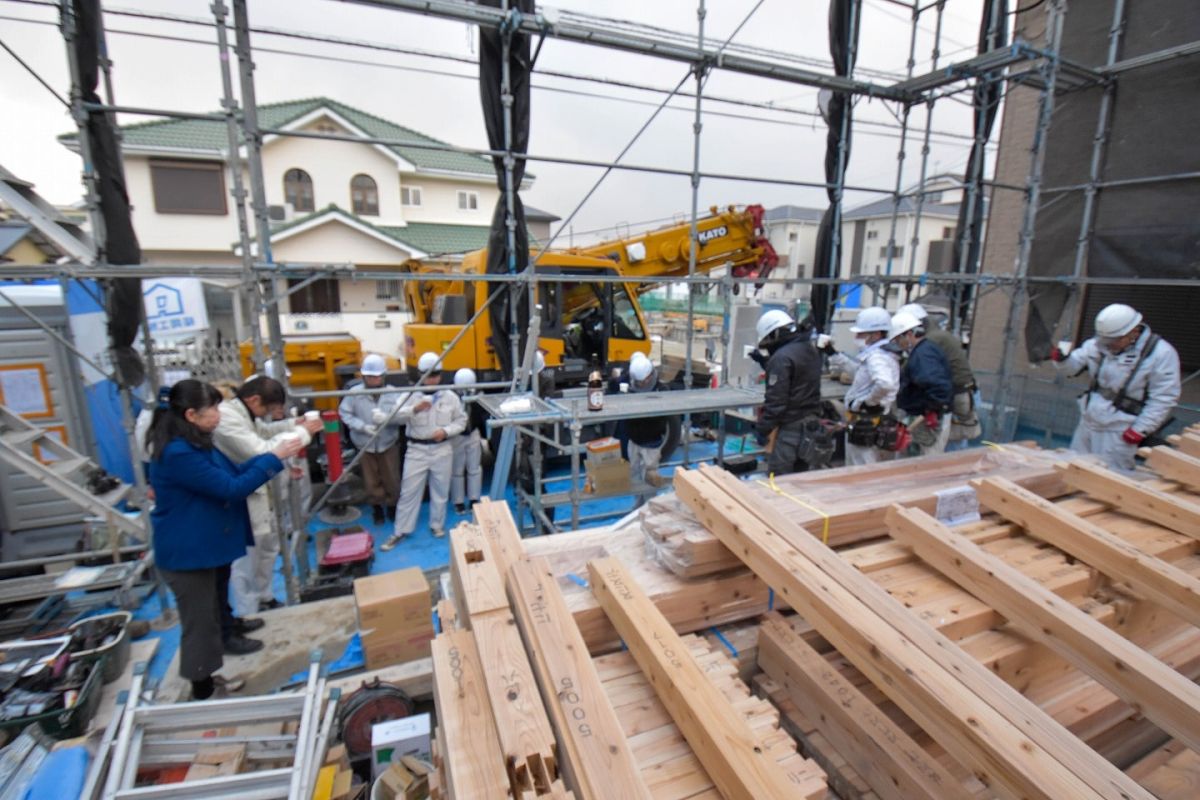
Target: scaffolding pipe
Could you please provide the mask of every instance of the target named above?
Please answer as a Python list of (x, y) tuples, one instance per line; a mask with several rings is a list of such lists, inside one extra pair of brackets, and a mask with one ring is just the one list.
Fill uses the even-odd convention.
[[(689, 230), (688, 280), (694, 280), (699, 249), (698, 232), (698, 211), (700, 178), (699, 171), (702, 127), (702, 104), (704, 84), (708, 66), (704, 60), (704, 32), (706, 13), (705, 0), (698, 0), (697, 11), (697, 59), (692, 68), (696, 85), (693, 127), (693, 166), (691, 178), (691, 216)], [(696, 285), (689, 283), (687, 293), (687, 330), (685, 350), (684, 378), (685, 388), (691, 389), (693, 377), (693, 356), (695, 301)], [(683, 447), (683, 462), (686, 469), (689, 463), (691, 419), (690, 412), (683, 415), (681, 438)]]
[[(920, 241), (919, 227), (927, 192), (925, 186), (928, 173), (928, 164), (930, 149), (930, 140), (933, 121), (934, 101), (931, 97), (926, 104), (926, 121), (923, 139), (921, 164), (916, 193), (916, 200), (913, 217), (911, 223), (912, 229), (909, 241), (910, 252), (908, 256), (909, 266), (908, 275), (912, 276), (916, 274), (917, 257)], [(945, 0), (937, 0), (935, 30), (931, 55), (931, 68), (936, 70), (940, 57), (940, 44), (945, 4)]]

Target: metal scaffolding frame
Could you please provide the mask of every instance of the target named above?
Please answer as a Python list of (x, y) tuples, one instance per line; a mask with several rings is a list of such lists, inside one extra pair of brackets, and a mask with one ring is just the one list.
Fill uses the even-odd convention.
[[(912, 25), (906, 74), (901, 81), (864, 69), (871, 79), (832, 75), (811, 68), (811, 62), (787, 54), (729, 44), (741, 26), (719, 47), (705, 39), (706, 0), (698, 0), (696, 35), (653, 36), (638, 27), (567, 12), (521, 14), (506, 0), (497, 8), (455, 0), (339, 0), (499, 29), (506, 53), (516, 33), (626, 52), (686, 64), (694, 80), (693, 167), (689, 170), (620, 163), (624, 152), (611, 162), (512, 151), (512, 103), (505, 102), (505, 149), (498, 150), (313, 131), (291, 131), (258, 126), (251, 28), (246, 0), (231, 0), (240, 102), (235, 95), (225, 0), (211, 4), (224, 94), (221, 113), (207, 114), (117, 105), (112, 95), (110, 62), (105, 65), (106, 102), (86, 105), (77, 97), (78, 65), (73, 64), (72, 112), (79, 123), (89, 110), (222, 122), (227, 126), (242, 266), (193, 264), (128, 266), (71, 262), (54, 265), (2, 265), (0, 279), (58, 276), (62, 281), (103, 277), (203, 276), (237, 280), (244, 299), (243, 313), (253, 338), (256, 363), (264, 352), (259, 317), (267, 317), (267, 347), (279, 372), (283, 364), (279, 280), (321, 278), (510, 282), (514, 296), (524, 288), (534, 309), (538, 284), (567, 278), (534, 273), (535, 258), (524, 272), (503, 274), (417, 274), (357, 270), (354, 265), (276, 262), (272, 257), (261, 153), (263, 135), (404, 146), (500, 158), (505, 166), (503, 190), (510, 247), (515, 226), (513, 168), (517, 160), (640, 172), (691, 180), (691, 235), (688, 277), (675, 282), (688, 286), (686, 379), (691, 382), (695, 286), (718, 284), (727, 322), (722, 331), (723, 376), (729, 375), (729, 329), (733, 296), (740, 286), (781, 282), (802, 286), (860, 284), (872, 290), (876, 298), (893, 286), (940, 288), (974, 287), (974, 303), (983, 292), (999, 289), (1011, 294), (997, 396), (992, 399), (991, 427), (996, 431), (1007, 404), (1020, 319), (1032, 285), (1055, 284), (1069, 287), (1072, 300), (1066, 323), (1074, 330), (1077, 297), (1084, 287), (1124, 282), (1085, 275), (1086, 235), (1091, 227), (1096, 191), (1106, 186), (1197, 178), (1198, 174), (1149, 176), (1108, 183), (1100, 180), (1113, 87), (1123, 72), (1200, 51), (1200, 43), (1191, 43), (1121, 61), (1117, 60), (1125, 0), (1114, 0), (1114, 19), (1105, 66), (1094, 70), (1065, 60), (1059, 54), (1066, 0), (1029, 3), (1011, 13), (1038, 10), (1047, 20), (1045, 41), (1038, 45), (1023, 40), (957, 62), (941, 65), (942, 23), (946, 0), (891, 2), (910, 10)], [(700, 170), (705, 79), (714, 69), (894, 103), (900, 131), (895, 183), (889, 188), (845, 184), (843, 152), (835, 184)], [(1014, 272), (988, 275), (961, 256), (955, 273), (917, 275), (918, 226), (925, 202), (934, 109), (937, 101), (968, 90), (982, 80), (1031, 87), (1041, 94), (1026, 184), (1009, 186), (986, 176), (982, 146), (964, 184), (965, 198), (1001, 190), (1024, 195), (1024, 211)], [(868, 192), (893, 198), (885, 269), (875, 274), (841, 277), (840, 264), (832, 264), (834, 278), (742, 278), (696, 275), (698, 192), (704, 178), (834, 190), (839, 200), (846, 191)], [(1056, 94), (1091, 86), (1104, 86), (1089, 182), (1075, 186), (1041, 187), (1041, 167)], [(1087, 199), (1074, 271), (1070, 276), (1030, 276), (1028, 267), (1041, 195), (1083, 191)], [(913, 189), (906, 192), (904, 176), (910, 112), (919, 105), (926, 108), (919, 175)], [(899, 215), (904, 198), (915, 199), (907, 270), (893, 271)], [(86, 136), (81, 129), (79, 145), (85, 166), (83, 176), (96, 246), (104, 245), (103, 221), (98, 214)], [(914, 75), (918, 25), (931, 10), (936, 15), (929, 72)], [(514, 335), (512, 390), (528, 385), (530, 353), (517, 354)], [(1195, 279), (1145, 279), (1143, 285), (1197, 286)], [(69, 0), (61, 0), (63, 36), (71, 36)], [(596, 282), (649, 283), (660, 279), (618, 276)], [(289, 601), (296, 597), (295, 580), (285, 559)], [(687, 76), (671, 91), (640, 86), (667, 94), (659, 111), (685, 84)], [(856, 25), (864, 11), (861, 0), (854, 0), (852, 14)], [(501, 93), (511, 102), (511, 86), (506, 68)], [(283, 531), (284, 505), (276, 499), (277, 523)], [(250, 189), (243, 184), (240, 166), (245, 160)], [(975, 133), (975, 145), (985, 145), (998, 134), (985, 138)], [(592, 195), (588, 191), (571, 217)]]

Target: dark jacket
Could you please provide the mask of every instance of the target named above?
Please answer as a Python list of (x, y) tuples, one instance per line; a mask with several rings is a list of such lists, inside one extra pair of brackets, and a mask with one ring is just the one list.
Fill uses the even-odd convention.
[(975, 378), (967, 357), (966, 352), (959, 337), (950, 331), (934, 326), (926, 330), (925, 339), (939, 348), (948, 361), (955, 393), (965, 392), (975, 385)]
[(940, 414), (948, 410), (952, 402), (954, 390), (949, 363), (942, 351), (934, 343), (922, 338), (909, 354), (901, 373), (901, 382), (896, 405), (909, 415), (922, 415), (931, 410)]
[(819, 415), (821, 410), (820, 386), (821, 358), (807, 331), (800, 331), (791, 339), (783, 343), (770, 356), (766, 365), (766, 382), (765, 397), (758, 428), (760, 434), (767, 435), (775, 428), (813, 416)]
[(171, 571), (196, 570), (224, 566), (243, 556), (254, 541), (246, 498), (283, 468), (281, 460), (271, 453), (256, 456), (237, 466), (215, 447), (203, 448), (178, 437), (168, 443), (160, 456), (151, 461), (150, 480), (155, 492), (155, 507), (151, 514), (156, 564)]
[[(669, 416), (624, 419), (619, 422), (615, 434), (617, 438), (626, 439), (644, 447), (658, 447), (664, 444), (668, 435)], [(634, 387), (635, 383), (626, 367), (619, 376), (609, 381), (609, 393), (617, 393), (621, 382), (627, 383), (630, 393), (639, 393)], [(674, 387), (662, 384), (656, 373), (654, 384), (641, 392), (669, 391)]]

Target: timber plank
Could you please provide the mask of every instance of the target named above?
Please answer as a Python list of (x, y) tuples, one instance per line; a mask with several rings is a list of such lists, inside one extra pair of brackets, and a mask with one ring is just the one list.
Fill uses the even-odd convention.
[(488, 541), (475, 525), (458, 525), (450, 534), (450, 565), (459, 617), (464, 626), (469, 628), (474, 617), (499, 609), (507, 609), (508, 605), (504, 584), (504, 579)]
[(992, 790), (1009, 797), (1076, 797), (1149, 798), (1147, 793), (1075, 739), (1039, 709), (936, 631), (913, 617), (880, 588), (786, 518), (755, 505), (744, 505), (740, 481), (718, 470), (703, 468), (697, 471), (676, 470), (675, 489), (713, 532), (784, 595), (820, 632), (910, 716), (934, 736), (960, 760), (971, 765)]
[(1150, 467), (1163, 477), (1183, 484), (1195, 491), (1200, 491), (1200, 457), (1189, 455), (1178, 450), (1163, 446), (1140, 449), (1138, 454), (1145, 457)]
[(1182, 452), (1193, 457), (1200, 458), (1200, 432), (1193, 432), (1189, 429), (1182, 434), (1174, 436), (1168, 437), (1168, 441), (1177, 447)]
[(587, 648), (567, 609), (554, 576), (543, 559), (517, 561), (510, 567), (509, 580), (515, 612), (530, 651), (545, 705), (550, 714), (562, 748), (565, 764), (574, 780), (572, 787), (582, 800), (616, 797), (645, 800), (651, 796), (639, 774), (620, 724), (602, 688), (600, 677), (588, 654)]
[(434, 668), (434, 691), (443, 755), (442, 765), (449, 796), (457, 798), (503, 798), (509, 793), (509, 781), (505, 769), (504, 758), (484, 683), (484, 666), (481, 662), (474, 638), (465, 630), (451, 629), (437, 636), (431, 645)]
[(493, 558), (497, 565), (497, 571), (502, 576), (507, 576), (510, 566), (525, 555), (525, 547), (507, 502), (493, 501), (488, 498), (483, 498), (472, 506), (480, 533), (488, 541)]
[(783, 772), (768, 752), (769, 748), (746, 724), (721, 693), (706, 677), (687, 647), (666, 619), (633, 581), (620, 562), (610, 558), (588, 563), (592, 587), (601, 605), (610, 617), (641, 668), (647, 673), (659, 696), (717, 787), (728, 800), (762, 800), (795, 796), (794, 782), (803, 782), (808, 776)]
[(795, 703), (806, 708), (820, 730), (880, 797), (889, 800), (915, 800), (920, 797), (935, 800), (963, 800), (971, 796), (959, 782), (932, 759), (909, 737), (787, 625), (775, 611), (764, 617), (760, 633), (759, 662), (765, 672), (785, 687)]
[(1097, 525), (1074, 515), (1004, 479), (989, 479), (971, 484), (983, 504), (1026, 528), (1031, 535), (1043, 540), (1116, 578), (1127, 582), (1135, 589), (1192, 624), (1200, 627), (1200, 580), (1164, 561), (1146, 553)]
[(1059, 467), (1066, 482), (1074, 488), (1106, 503), (1127, 514), (1151, 521), (1175, 531), (1200, 539), (1200, 504), (1174, 496), (1162, 490), (1139, 484), (1126, 477), (1103, 468), (1079, 462), (1074, 462)]
[(1004, 614), (1014, 627), (1060, 654), (1165, 729), (1192, 747), (1200, 747), (1200, 687), (1136, 645), (1049, 592), (1017, 570), (960, 537), (923, 511), (894, 506), (887, 519), (892, 536), (912, 547), (919, 556)]

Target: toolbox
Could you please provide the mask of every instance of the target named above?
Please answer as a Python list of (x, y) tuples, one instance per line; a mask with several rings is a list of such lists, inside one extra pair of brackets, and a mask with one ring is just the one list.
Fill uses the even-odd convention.
[(320, 572), (324, 574), (352, 575), (354, 577), (365, 577), (369, 572), (374, 553), (374, 543), (372, 535), (367, 532), (341, 534), (330, 539), (329, 547), (320, 559)]

